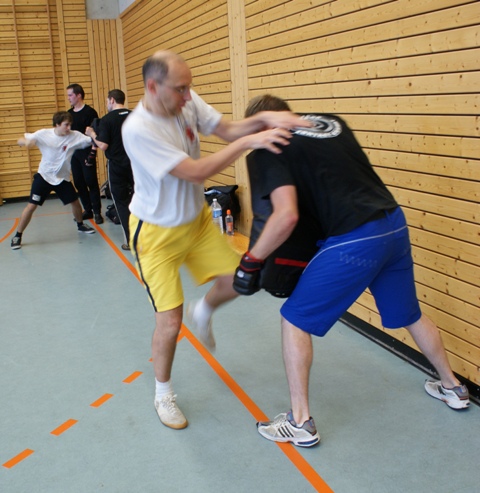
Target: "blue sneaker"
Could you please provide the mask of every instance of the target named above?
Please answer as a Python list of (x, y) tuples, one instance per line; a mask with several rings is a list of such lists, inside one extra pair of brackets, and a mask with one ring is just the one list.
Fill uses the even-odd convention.
[(317, 431), (313, 418), (306, 420), (300, 428), (294, 420), (292, 410), (287, 413), (282, 413), (275, 417), (273, 421), (267, 422), (257, 422), (257, 431), (264, 437), (269, 440), (277, 442), (291, 442), (295, 445), (301, 447), (310, 447), (315, 445), (320, 442), (320, 436)]

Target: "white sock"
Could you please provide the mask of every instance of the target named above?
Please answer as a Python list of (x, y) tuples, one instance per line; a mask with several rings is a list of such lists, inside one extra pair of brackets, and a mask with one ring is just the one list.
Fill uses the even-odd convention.
[(214, 309), (205, 301), (205, 296), (199, 300), (199, 301), (196, 305), (194, 311), (194, 317), (197, 323), (202, 326), (208, 324), (209, 321), (214, 311)]
[(156, 379), (155, 378), (156, 386), (156, 396), (157, 400), (161, 400), (164, 396), (170, 393), (173, 393), (173, 387), (170, 379), (168, 382), (160, 382)]

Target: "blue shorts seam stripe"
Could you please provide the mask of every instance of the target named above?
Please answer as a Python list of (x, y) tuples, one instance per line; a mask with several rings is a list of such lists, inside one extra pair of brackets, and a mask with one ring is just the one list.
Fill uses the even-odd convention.
[(395, 230), (379, 235), (369, 236), (364, 238), (360, 238), (353, 240), (347, 241), (333, 245), (323, 249), (316, 253), (309, 263), (305, 268), (304, 272), (313, 261), (323, 253), (335, 248), (352, 244), (379, 238), (390, 236), (408, 228), (408, 226), (406, 225)]

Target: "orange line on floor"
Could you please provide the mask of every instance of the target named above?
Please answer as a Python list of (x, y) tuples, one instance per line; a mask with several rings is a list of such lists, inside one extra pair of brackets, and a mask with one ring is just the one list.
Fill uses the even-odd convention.
[(185, 336), (203, 357), (225, 383), (232, 391), (257, 421), (264, 421), (269, 419), (255, 403), (235, 381), (212, 355), (196, 338), (188, 328), (183, 324), (181, 330), (185, 332)]
[(2, 242), (13, 234), (16, 230), (19, 223), (19, 219), (17, 218), (16, 218), (12, 227), (6, 235), (0, 239), (0, 243)]
[(52, 431), (51, 432), (52, 435), (58, 436), (60, 435), (70, 428), (75, 425), (78, 421), (74, 419), (69, 419), (61, 425)]
[(137, 378), (143, 374), (143, 372), (139, 371), (137, 371), (133, 373), (125, 379), (124, 378), (123, 383), (127, 383), (128, 384), (132, 382), (137, 379)]
[[(178, 343), (184, 335), (204, 358), (221, 379), (252, 415), (256, 421), (264, 421), (269, 419), (263, 412), (240, 386), (235, 381), (213, 356), (203, 346), (186, 326), (182, 323), (182, 329), (177, 340)], [(296, 450), (292, 444), (282, 443), (275, 443), (297, 468), (302, 475), (306, 478), (319, 493), (332, 493), (334, 492), (302, 455)], [(134, 268), (125, 259), (124, 262), (139, 281), (142, 282)], [(120, 253), (116, 247), (102, 231), (101, 234), (112, 247)], [(94, 225), (98, 231), (101, 231), (98, 227)]]
[(109, 393), (105, 394), (90, 405), (92, 407), (99, 407), (102, 405), (111, 398), (113, 397), (113, 394), (107, 394)]
[[(231, 376), (209, 352), (203, 346), (186, 326), (182, 324), (182, 330), (185, 334), (185, 336), (190, 342), (204, 358), (214, 371), (252, 415), (256, 421), (264, 421), (269, 419), (263, 412)], [(292, 444), (282, 443), (276, 443), (284, 453), (304, 476), (315, 488), (319, 493), (334, 493), (331, 489), (313, 468), (294, 447)]]
[(128, 260), (122, 252), (109, 237), (94, 221), (90, 220), (91, 224), (94, 228), (102, 237), (115, 252), (119, 257), (125, 265), (137, 279), (142, 285), (143, 283), (136, 270), (134, 266)]
[(34, 451), (30, 449), (25, 449), (25, 450), (2, 465), (7, 468), (11, 468), (18, 464), (18, 463), (22, 461), (32, 454), (34, 453)]

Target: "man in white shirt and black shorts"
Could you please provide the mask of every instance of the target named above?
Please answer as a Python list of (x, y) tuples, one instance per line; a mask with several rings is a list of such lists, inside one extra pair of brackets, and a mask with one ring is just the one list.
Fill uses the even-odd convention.
[(70, 180), (71, 172), (71, 158), (76, 149), (83, 149), (91, 146), (91, 138), (79, 132), (71, 130), (73, 118), (68, 112), (62, 111), (53, 115), (53, 128), (39, 130), (33, 133), (25, 133), (25, 136), (17, 140), (20, 146), (32, 147), (36, 145), (40, 149), (42, 156), (38, 171), (34, 176), (30, 196), (29, 203), (22, 213), (17, 231), (11, 242), (11, 249), (16, 250), (21, 248), (22, 235), (29, 223), (37, 207), (43, 205), (44, 201), (53, 190), (65, 205), (71, 204), (78, 232), (90, 234), (95, 233), (94, 229), (83, 223), (82, 211), (78, 196)]

